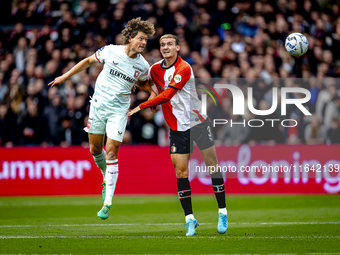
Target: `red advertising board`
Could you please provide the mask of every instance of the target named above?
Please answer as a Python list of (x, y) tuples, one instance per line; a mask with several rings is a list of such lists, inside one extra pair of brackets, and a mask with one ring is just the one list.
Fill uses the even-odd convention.
[[(286, 193), (315, 194), (340, 194), (340, 175), (339, 171), (340, 157), (340, 146), (334, 145), (330, 146), (326, 145), (309, 146), (305, 145), (295, 146), (284, 145), (270, 146), (252, 146), (244, 145), (237, 147), (216, 147), (219, 164), (225, 178), (227, 193), (232, 194)], [(0, 196), (23, 195), (78, 195), (101, 194), (102, 175), (93, 160), (88, 149), (80, 147), (70, 147), (66, 148), (56, 147), (43, 148), (39, 147), (0, 148)], [(116, 194), (177, 194), (175, 171), (170, 160), (169, 147), (147, 146), (126, 146), (122, 145), (119, 154), (119, 173)], [(211, 180), (209, 175), (204, 166), (203, 159), (196, 147), (190, 158), (190, 180), (193, 193), (200, 194), (212, 193)], [(269, 169), (280, 169), (280, 172), (270, 171), (263, 171)], [(254, 169), (261, 170), (254, 173)]]

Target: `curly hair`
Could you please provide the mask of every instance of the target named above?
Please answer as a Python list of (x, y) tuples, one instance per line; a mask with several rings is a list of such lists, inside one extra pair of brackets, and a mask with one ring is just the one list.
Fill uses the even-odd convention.
[(124, 44), (128, 44), (130, 42), (128, 41), (130, 37), (133, 38), (139, 33), (137, 32), (142, 32), (146, 34), (151, 36), (155, 34), (155, 29), (153, 24), (147, 21), (143, 21), (139, 16), (138, 18), (130, 20), (127, 25), (125, 29), (121, 32), (123, 38), (123, 42)]

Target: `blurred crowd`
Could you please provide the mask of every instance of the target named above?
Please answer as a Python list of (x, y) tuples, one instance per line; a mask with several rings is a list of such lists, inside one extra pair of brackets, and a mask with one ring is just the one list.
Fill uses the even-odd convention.
[[(130, 19), (140, 17), (153, 23), (157, 33), (148, 39), (147, 48), (143, 54), (150, 65), (160, 60), (159, 37), (166, 33), (176, 34), (180, 40), (180, 56), (192, 66), (195, 77), (215, 82), (231, 82), (243, 89), (247, 100), (246, 87), (251, 86), (253, 90), (253, 104), (256, 109), (269, 109), (272, 104), (272, 91), (273, 87), (296, 86), (306, 88), (311, 92), (312, 97), (306, 106), (313, 116), (304, 116), (299, 109), (289, 109), (286, 118), (298, 120), (298, 125), (290, 128), (277, 124), (272, 127), (268, 123), (262, 128), (219, 127), (213, 130), (218, 145), (237, 145), (243, 143), (274, 144), (278, 143), (299, 144), (340, 143), (340, 93), (340, 5), (339, 1), (293, 0), (261, 1), (237, 0), (100, 0), (13, 0), (0, 3), (0, 129), (0, 145), (10, 147), (16, 145), (62, 145), (88, 145), (87, 133), (83, 131), (89, 112), (89, 97), (94, 93), (95, 81), (102, 68), (102, 64), (95, 64), (88, 69), (74, 76), (59, 87), (49, 88), (47, 84), (56, 77), (66, 72), (82, 59), (91, 55), (98, 49), (107, 44), (122, 44), (121, 32)], [(123, 143), (128, 144), (157, 144), (164, 146), (169, 144), (169, 129), (160, 111), (154, 115), (147, 109), (133, 116), (129, 120)], [(209, 107), (208, 114), (211, 119), (216, 118), (238, 121), (265, 118), (248, 113), (243, 116), (233, 114), (231, 92), (219, 91), (222, 101), (218, 111), (213, 107)], [(301, 57), (293, 57), (285, 51), (284, 43), (286, 36), (293, 32), (303, 33), (309, 40), (309, 51)], [(132, 94), (132, 108), (147, 99), (148, 95), (138, 90)], [(279, 111), (275, 111), (270, 118), (283, 119)], [(282, 82), (281, 78), (290, 78), (292, 82)], [(290, 98), (297, 98), (299, 94), (290, 94)]]

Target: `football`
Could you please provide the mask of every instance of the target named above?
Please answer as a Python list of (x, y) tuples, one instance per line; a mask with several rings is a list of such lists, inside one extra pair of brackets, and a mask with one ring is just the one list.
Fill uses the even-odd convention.
[(307, 37), (300, 33), (292, 33), (286, 38), (285, 45), (286, 50), (292, 55), (295, 56), (301, 56), (307, 52), (308, 48), (308, 42)]

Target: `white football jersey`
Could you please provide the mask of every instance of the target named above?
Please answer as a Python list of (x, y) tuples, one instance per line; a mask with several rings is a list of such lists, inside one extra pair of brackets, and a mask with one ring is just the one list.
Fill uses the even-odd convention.
[(124, 45), (107, 45), (98, 50), (95, 54), (96, 61), (104, 64), (103, 70), (100, 73), (96, 81), (95, 88), (95, 92), (93, 98), (95, 102), (104, 104), (118, 114), (126, 114), (130, 106), (130, 98), (131, 90), (136, 81), (146, 81), (148, 72), (149, 65), (142, 55), (140, 54), (134, 59), (127, 56), (124, 50), (126, 46)]

